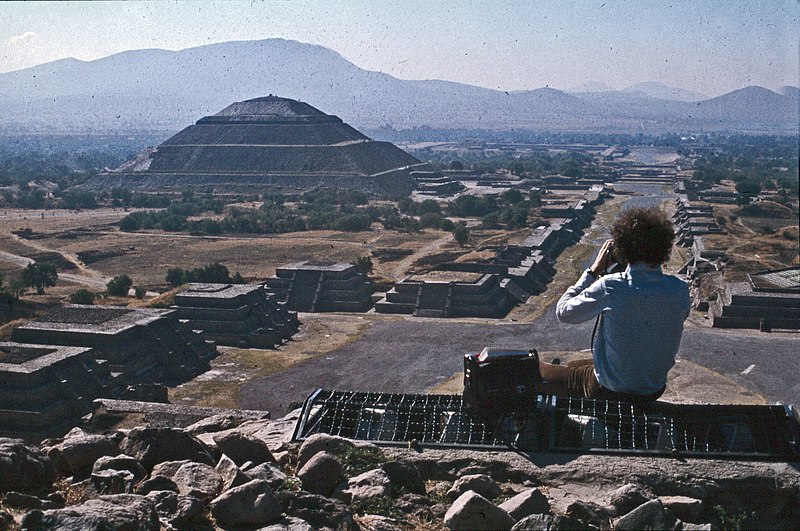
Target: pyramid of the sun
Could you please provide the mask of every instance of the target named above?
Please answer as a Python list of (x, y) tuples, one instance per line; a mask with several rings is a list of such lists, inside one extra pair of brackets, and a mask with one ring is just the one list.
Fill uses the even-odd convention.
[(420, 161), (391, 143), (373, 141), (335, 116), (326, 114), (305, 103), (290, 99), (269, 96), (234, 103), (216, 114), (202, 118), (159, 145), (147, 155), (97, 177), (87, 185), (92, 188), (125, 187), (130, 188), (161, 189), (197, 187), (205, 191), (225, 192), (240, 191), (303, 190), (318, 187), (351, 188), (376, 192), (407, 193), (414, 187), (409, 171), (425, 166)]

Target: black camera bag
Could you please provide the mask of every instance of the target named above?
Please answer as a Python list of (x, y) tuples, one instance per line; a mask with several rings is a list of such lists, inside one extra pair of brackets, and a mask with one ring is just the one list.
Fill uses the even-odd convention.
[(480, 353), (464, 355), (464, 381), (463, 402), (467, 412), (475, 416), (492, 417), (508, 413), (529, 413), (534, 410), (537, 393), (537, 386), (542, 380), (539, 365), (539, 358), (536, 350), (491, 350), (487, 348)]

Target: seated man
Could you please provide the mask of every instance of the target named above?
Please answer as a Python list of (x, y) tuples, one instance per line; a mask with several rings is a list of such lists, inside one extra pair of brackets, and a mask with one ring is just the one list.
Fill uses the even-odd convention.
[[(681, 339), (684, 321), (689, 314), (690, 304), (688, 285), (677, 277), (662, 274), (661, 265), (669, 259), (674, 239), (672, 224), (658, 209), (633, 208), (624, 211), (612, 226), (612, 239), (603, 244), (592, 266), (582, 274), (577, 283), (569, 288), (557, 303), (556, 314), (561, 323), (581, 323), (600, 316), (593, 337), (592, 360), (565, 365), (541, 363), (543, 383), (540, 392), (557, 395), (647, 402), (655, 400), (664, 393), (669, 370), (673, 367)], [(603, 275), (613, 260), (626, 267), (623, 272)]]

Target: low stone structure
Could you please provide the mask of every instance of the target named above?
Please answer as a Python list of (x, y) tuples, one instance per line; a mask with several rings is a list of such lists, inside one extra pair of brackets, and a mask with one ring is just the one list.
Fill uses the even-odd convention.
[(311, 312), (364, 312), (371, 308), (373, 287), (371, 282), (354, 264), (343, 262), (337, 263), (314, 261), (304, 261), (285, 265), (276, 269), (276, 276), (266, 280), (267, 288), (276, 294), (279, 300), (285, 303), (287, 308), (294, 311)]
[(222, 345), (244, 347), (271, 348), (289, 339), (298, 330), (299, 324), (296, 313), (288, 311), (285, 306), (277, 302), (277, 296), (266, 291), (262, 285), (228, 284), (215, 283), (207, 284), (193, 283), (188, 285), (188, 289), (176, 295), (173, 308), (176, 310), (178, 319), (187, 320), (191, 328), (202, 330), (208, 338)]
[(83, 347), (51, 346), (11, 342), (0, 342), (0, 429), (0, 436), (22, 436), (33, 438), (66, 431), (76, 424), (82, 416), (90, 412), (92, 399), (104, 395), (110, 376), (103, 366), (95, 361), (92, 349)]
[(218, 355), (213, 342), (208, 342), (203, 334), (192, 330), (188, 325), (179, 321), (175, 310), (157, 309), (136, 309), (106, 306), (66, 305), (44, 316), (17, 327), (12, 331), (12, 340), (23, 343), (91, 347), (95, 361), (104, 366), (113, 379), (105, 385), (106, 396), (118, 393), (128, 385), (143, 384), (172, 384), (186, 381), (207, 370), (209, 360)]
[(685, 247), (689, 247), (693, 245), (695, 237), (708, 234), (720, 234), (724, 232), (719, 226), (714, 216), (713, 209), (711, 205), (689, 201), (686, 196), (680, 195), (676, 199), (676, 210), (673, 216), (673, 219), (676, 226), (676, 243), (681, 246)]
[(511, 280), (496, 274), (469, 273), (458, 271), (438, 271), (430, 274), (413, 275), (394, 285), (382, 300), (376, 303), (376, 311), (384, 313), (412, 314), (419, 317), (477, 317), (500, 318), (505, 316), (511, 308), (527, 299), (529, 294)]
[(748, 281), (728, 284), (725, 289), (710, 308), (714, 327), (759, 329), (767, 332), (773, 329), (800, 329), (800, 265), (788, 268), (764, 271), (748, 275)]
[(515, 306), (526, 301), (529, 296), (542, 293), (555, 274), (554, 262), (563, 250), (579, 241), (585, 228), (589, 226), (596, 211), (595, 207), (604, 197), (596, 193), (589, 199), (551, 203), (547, 215), (563, 215), (548, 219), (549, 224), (534, 228), (521, 244), (505, 246), (498, 250), (494, 258), (488, 263), (452, 262), (439, 265), (430, 273), (411, 276), (394, 285), (375, 306), (375, 311), (382, 313), (409, 314), (422, 317), (471, 317), (502, 318)]
[(445, 197), (454, 195), (465, 190), (465, 186), (455, 179), (450, 176), (443, 175), (440, 171), (413, 171), (409, 173), (416, 183), (417, 194), (428, 195)]

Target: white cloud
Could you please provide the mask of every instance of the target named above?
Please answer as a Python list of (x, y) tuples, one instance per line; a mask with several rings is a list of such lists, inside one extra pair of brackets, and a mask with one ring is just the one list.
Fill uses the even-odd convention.
[(29, 31), (22, 34), (13, 36), (8, 39), (8, 45), (13, 46), (24, 45), (35, 39), (37, 37), (37, 33)]

